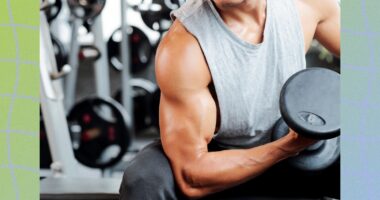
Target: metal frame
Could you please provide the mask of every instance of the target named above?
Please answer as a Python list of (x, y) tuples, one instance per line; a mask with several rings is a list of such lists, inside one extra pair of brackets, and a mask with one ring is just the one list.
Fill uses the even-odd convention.
[(75, 102), (75, 97), (77, 78), (78, 74), (79, 62), (78, 58), (79, 48), (80, 48), (78, 42), (77, 38), (78, 34), (78, 30), (81, 24), (82, 24), (82, 20), (78, 19), (73, 19), (72, 24), (72, 32), (71, 36), (70, 49), (68, 59), (68, 63), (71, 67), (71, 73), (66, 76), (65, 81), (65, 88), (64, 86), (65, 93), (65, 97), (64, 102), (66, 110), (67, 111), (71, 109)]
[[(100, 50), (101, 56), (94, 64), (95, 81), (96, 91), (97, 96), (105, 98), (111, 97), (110, 90), (110, 82), (108, 60), (108, 54), (105, 42), (103, 36), (102, 13), (101, 13), (95, 18), (93, 26), (92, 24), (91, 30), (94, 35), (94, 45)], [(72, 68), (72, 72), (69, 74), (65, 80), (65, 105), (66, 111), (70, 110), (75, 103), (75, 97), (79, 66), (79, 61), (78, 56), (80, 45), (78, 39), (78, 29), (83, 24), (83, 20), (72, 16), (72, 30), (70, 48), (69, 59), (69, 63)]]
[(121, 25), (122, 39), (120, 48), (122, 65), (124, 66), (122, 70), (121, 76), (122, 84), (122, 103), (126, 109), (130, 117), (132, 128), (131, 126), (132, 136), (132, 143), (135, 133), (134, 135), (134, 130), (133, 123), (134, 125), (133, 112), (133, 105), (132, 92), (132, 88), (129, 81), (131, 79), (130, 68), (130, 48), (129, 41), (127, 33), (126, 35), (128, 24), (127, 26), (127, 21), (126, 14), (128, 7), (127, 1), (125, 0), (121, 0)]
[[(75, 104), (75, 91), (77, 80), (79, 63), (78, 54), (79, 53), (78, 30), (82, 23), (82, 19), (73, 19), (72, 33), (71, 38), (69, 60), (69, 66), (71, 66), (71, 71), (69, 74), (66, 67), (62, 72), (58, 73), (53, 48), (51, 41), (49, 27), (45, 15), (41, 11), (40, 38), (40, 78), (41, 76), (40, 88), (41, 108), (46, 129), (46, 132), (53, 162), (51, 166), (52, 176), (87, 177), (101, 177), (103, 173), (99, 170), (89, 168), (79, 163), (75, 158), (72, 146), (66, 116), (66, 112)], [(100, 14), (94, 22), (92, 29), (94, 34), (95, 44), (99, 49), (102, 55), (100, 59), (95, 64), (95, 73), (96, 89), (98, 97), (110, 97), (110, 80), (106, 44), (103, 37), (102, 18)], [(132, 121), (133, 113), (132, 87), (129, 82), (131, 76), (129, 71), (130, 65), (128, 37), (122, 33), (122, 43), (121, 47), (123, 69), (121, 74), (122, 78), (122, 102), (126, 109), (129, 116)], [(126, 1), (121, 0), (121, 11), (122, 23), (121, 28), (123, 33), (125, 33), (127, 28), (126, 17), (126, 10), (128, 6)], [(65, 84), (65, 95), (63, 94), (62, 81), (61, 77), (67, 73), (64, 84)], [(134, 129), (132, 127), (131, 141), (133, 145), (134, 142)]]
[(41, 108), (46, 129), (46, 132), (53, 162), (51, 166), (53, 176), (71, 176), (73, 177), (100, 176), (100, 171), (88, 168), (82, 165), (76, 161), (73, 151), (67, 123), (63, 101), (62, 84), (60, 79), (54, 80), (51, 78), (58, 74), (52, 45), (50, 36), (49, 27), (44, 13), (40, 11), (40, 79), (41, 77), (40, 86), (40, 94)]

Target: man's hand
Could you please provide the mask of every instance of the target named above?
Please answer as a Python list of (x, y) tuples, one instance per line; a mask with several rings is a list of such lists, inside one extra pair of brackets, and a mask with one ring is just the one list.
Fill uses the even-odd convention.
[(281, 147), (286, 151), (289, 152), (290, 155), (295, 156), (299, 154), (302, 151), (311, 145), (312, 145), (319, 141), (317, 140), (308, 138), (301, 135), (300, 135), (291, 129), (290, 129), (289, 133), (284, 137), (288, 137), (290, 142), (285, 146)]

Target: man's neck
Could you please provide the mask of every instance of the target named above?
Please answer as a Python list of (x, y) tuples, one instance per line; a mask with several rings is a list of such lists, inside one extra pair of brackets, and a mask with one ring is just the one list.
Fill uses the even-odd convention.
[(240, 3), (230, 3), (232, 4), (224, 3), (219, 3), (221, 4), (215, 3), (215, 5), (220, 15), (227, 24), (231, 23), (229, 22), (235, 23), (239, 23), (252, 22), (252, 18), (253, 19), (259, 24), (264, 24), (266, 19), (266, 9), (267, 5), (266, 0), (246, 0)]

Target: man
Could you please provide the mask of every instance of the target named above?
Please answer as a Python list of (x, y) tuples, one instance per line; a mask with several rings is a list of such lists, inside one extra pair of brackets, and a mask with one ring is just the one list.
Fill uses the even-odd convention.
[(180, 9), (173, 12), (174, 23), (160, 44), (156, 57), (156, 77), (161, 90), (160, 121), (161, 143), (154, 143), (139, 153), (126, 170), (120, 190), (122, 199), (164, 199), (201, 198), (213, 194), (217, 194), (228, 189), (232, 190), (243, 187), (253, 191), (260, 190), (260, 183), (254, 183), (263, 173), (282, 160), (297, 154), (316, 141), (305, 138), (292, 131), (286, 136), (274, 142), (270, 141), (272, 127), (280, 116), (278, 104), (280, 90), (285, 81), (294, 73), (305, 68), (305, 55), (314, 37), (336, 56), (340, 56), (340, 9), (336, 0), (188, 0)]

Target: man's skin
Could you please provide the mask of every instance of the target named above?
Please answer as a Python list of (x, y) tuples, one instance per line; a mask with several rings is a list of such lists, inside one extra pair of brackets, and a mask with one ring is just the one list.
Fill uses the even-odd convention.
[[(276, 141), (252, 149), (227, 150), (216, 152), (208, 152), (207, 144), (212, 140), (214, 133), (218, 130), (219, 116), (217, 103), (210, 89), (212, 85), (212, 78), (207, 64), (199, 44), (194, 36), (188, 32), (180, 22), (176, 20), (159, 46), (156, 58), (156, 77), (161, 90), (160, 117), (160, 123), (161, 139), (165, 154), (169, 158), (176, 181), (182, 192), (189, 198), (198, 198), (233, 187), (256, 177), (278, 162), (296, 154), (316, 141), (305, 138), (292, 131), (284, 137)], [(300, 15), (304, 37), (305, 53), (309, 48), (313, 38), (315, 38), (336, 56), (340, 56), (340, 9), (336, 0), (296, 0), (296, 6)], [(214, 3), (227, 26), (241, 39), (254, 44), (261, 43), (263, 39), (263, 34), (266, 17), (266, 0), (214, 0)]]

